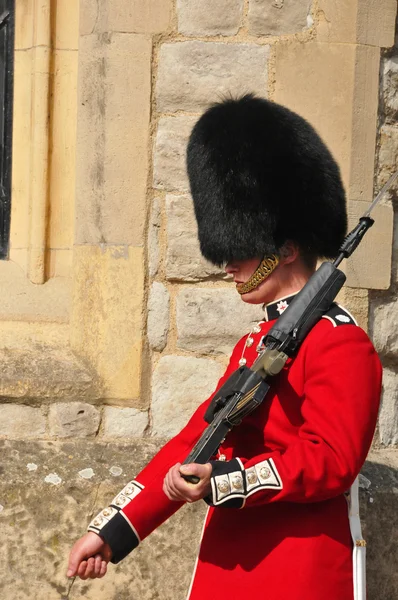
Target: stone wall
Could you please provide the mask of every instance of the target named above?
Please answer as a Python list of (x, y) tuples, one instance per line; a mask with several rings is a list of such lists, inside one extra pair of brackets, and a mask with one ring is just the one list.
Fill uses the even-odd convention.
[[(338, 160), (347, 192), (350, 221), (353, 225), (397, 165), (398, 49), (394, 45), (395, 0), (188, 0), (23, 0), (17, 2), (14, 137), (13, 211), (10, 260), (0, 263), (0, 278), (4, 296), (0, 313), (0, 353), (3, 368), (0, 383), (0, 438), (1, 444), (0, 517), (5, 541), (0, 552), (0, 595), (7, 600), (103, 599), (183, 600), (189, 583), (203, 515), (203, 506), (185, 507), (101, 581), (68, 583), (64, 574), (69, 546), (83, 531), (91, 516), (147, 462), (165, 441), (179, 431), (199, 403), (211, 393), (238, 338), (263, 316), (260, 308), (243, 304), (225, 274), (201, 258), (185, 169), (185, 145), (193, 124), (209, 103), (224, 96), (252, 91), (284, 104), (303, 115), (319, 130)], [(393, 552), (395, 531), (398, 454), (397, 338), (395, 310), (398, 288), (395, 191), (375, 213), (376, 223), (347, 267), (348, 280), (340, 298), (372, 334), (385, 366), (383, 403), (375, 445), (361, 477), (361, 499), (371, 551), (369, 600), (392, 600), (398, 593)], [(36, 102), (49, 108), (35, 127), (32, 109)], [(32, 157), (41, 160), (45, 173), (38, 182)]]

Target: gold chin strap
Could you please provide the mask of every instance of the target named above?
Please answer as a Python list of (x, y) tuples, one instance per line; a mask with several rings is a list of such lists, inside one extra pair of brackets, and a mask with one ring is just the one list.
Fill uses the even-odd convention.
[(275, 255), (271, 255), (264, 258), (261, 262), (256, 270), (249, 279), (249, 280), (244, 283), (237, 284), (236, 288), (239, 294), (243, 295), (255, 289), (274, 271), (277, 266), (279, 262), (279, 258)]

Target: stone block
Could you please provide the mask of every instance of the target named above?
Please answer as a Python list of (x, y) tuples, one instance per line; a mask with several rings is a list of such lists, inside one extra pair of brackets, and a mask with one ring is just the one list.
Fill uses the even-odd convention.
[(76, 352), (87, 359), (98, 374), (104, 385), (103, 398), (131, 400), (138, 409), (141, 405), (140, 394), (141, 364), (143, 325), (142, 316), (144, 296), (144, 262), (143, 249), (124, 246), (74, 246), (74, 296), (71, 320), (71, 343)]
[(385, 300), (383, 296), (373, 300), (371, 304), (370, 318), (372, 338), (377, 351), (383, 356), (396, 362), (398, 350), (398, 322), (396, 317), (398, 309), (398, 299), (390, 294)]
[(210, 0), (202, 0), (199, 2), (196, 0), (177, 0), (177, 5), (178, 27), (179, 32), (188, 36), (214, 36), (218, 35), (229, 36), (234, 35), (238, 32), (241, 22), (243, 7), (243, 0), (217, 0), (217, 2)]
[(186, 170), (186, 150), (188, 139), (197, 118), (188, 116), (176, 116), (160, 118), (156, 139), (154, 159), (154, 187), (160, 189), (171, 191), (189, 191), (189, 185)]
[(269, 47), (246, 43), (229, 44), (213, 42), (187, 41), (176, 43), (167, 43), (162, 45), (159, 57), (159, 66), (156, 92), (157, 100), (157, 108), (159, 112), (175, 112), (180, 110), (191, 111), (201, 111), (225, 95), (237, 95), (249, 92), (257, 93), (263, 96), (267, 94)]
[(153, 350), (162, 351), (165, 347), (167, 343), (167, 339), (169, 328), (170, 299), (168, 290), (162, 283), (154, 282), (151, 287), (148, 304), (148, 319), (147, 328), (148, 338), (150, 346)]
[(34, 14), (35, 0), (26, 0), (23, 2), (16, 2), (15, 11), (15, 37), (14, 46), (16, 51), (32, 48), (34, 37), (33, 38), (34, 30)]
[(207, 399), (215, 389), (218, 379), (222, 376), (223, 367), (218, 363), (210, 359), (176, 356), (163, 356), (157, 364), (154, 371), (152, 383), (152, 402), (151, 406), (152, 412), (152, 436), (161, 436), (170, 438), (178, 433), (184, 427), (199, 405)]
[(10, 404), (0, 404), (0, 436), (5, 436), (9, 438), (18, 438), (22, 439), (43, 437), (46, 432), (46, 420), (41, 409), (22, 405)]
[(308, 18), (311, 10), (312, 0), (249, 0), (249, 33), (256, 35), (266, 35), (278, 36), (297, 33), (308, 27)]
[(177, 323), (178, 337), (177, 346), (185, 350), (216, 354), (225, 354), (229, 355), (235, 345), (242, 336), (250, 331), (251, 327), (264, 318), (264, 314), (261, 305), (255, 305), (245, 304), (236, 291), (225, 288), (217, 289), (188, 287), (183, 289), (177, 296)]
[[(78, 0), (57, 0), (56, 6), (54, 10), (55, 14), (55, 47), (58, 49), (77, 50), (79, 41), (79, 8), (82, 3)], [(88, 1), (86, 0), (83, 4), (84, 4)]]
[(76, 152), (76, 137), (78, 54), (73, 51), (57, 50), (53, 54), (53, 63), (54, 67), (53, 78), (52, 129), (51, 169), (49, 174), (50, 182), (51, 219), (49, 220), (47, 233), (49, 246), (57, 249), (73, 247), (75, 222)]
[(0, 351), (0, 358), (2, 366), (0, 378), (0, 398), (17, 398), (32, 402), (40, 402), (56, 398), (68, 400), (74, 400), (79, 398), (96, 399), (99, 394), (99, 385), (95, 374), (88, 369), (85, 364), (74, 355), (68, 347), (56, 347), (42, 344), (34, 339), (29, 347), (11, 346), (3, 347)]
[(214, 275), (225, 274), (223, 270), (214, 266), (203, 258), (200, 252), (197, 230), (197, 226), (195, 218), (192, 199), (188, 196), (180, 196), (166, 195), (167, 233), (166, 277), (171, 280), (196, 281)]
[(383, 377), (383, 388), (382, 401), (379, 416), (379, 431), (380, 441), (383, 445), (388, 446), (398, 445), (398, 375), (397, 371), (389, 368), (384, 368)]
[(317, 32), (317, 39), (322, 42), (334, 42), (369, 45), (380, 47), (391, 47), (394, 43), (395, 17), (397, 8), (395, 0), (319, 0), (319, 6)]
[(144, 228), (146, 209), (146, 189), (148, 169), (148, 150), (151, 85), (151, 40), (144, 35), (122, 34), (85, 35), (81, 40), (79, 51), (78, 120), (77, 137), (76, 242), (90, 244), (98, 243), (143, 245)]
[[(389, 289), (391, 278), (393, 223), (393, 208), (388, 205), (378, 205), (371, 214), (375, 221), (371, 229), (367, 232), (360, 246), (343, 266), (347, 276), (347, 286), (354, 288), (381, 289)], [(359, 218), (368, 208), (369, 204), (362, 202), (349, 202), (348, 207), (349, 229), (353, 228), (358, 222)]]
[(388, 122), (396, 123), (398, 116), (398, 55), (383, 59), (382, 61), (382, 80), (384, 104), (383, 108)]
[(106, 437), (127, 439), (132, 438), (141, 437), (148, 426), (148, 414), (146, 411), (142, 411), (132, 408), (105, 407), (103, 415), (103, 435)]
[(100, 411), (90, 404), (78, 402), (73, 402), (69, 403), (57, 403), (50, 406), (49, 417), (49, 425), (50, 435), (59, 438), (71, 438), (94, 437), (98, 431), (101, 418)]
[(160, 33), (170, 29), (172, 22), (172, 14), (173, 0), (86, 0), (81, 4), (80, 23), (80, 35), (88, 35), (92, 33), (116, 32), (135, 33)]
[(155, 197), (153, 201), (150, 219), (148, 237), (148, 250), (149, 276), (153, 277), (157, 274), (159, 266), (160, 256), (159, 235), (161, 226), (161, 222), (160, 199)]
[[(384, 125), (380, 128), (379, 137), (378, 176), (378, 186), (381, 188), (386, 183), (389, 178), (398, 168), (398, 126), (388, 125)], [(396, 181), (390, 192), (398, 187)]]
[(309, 120), (330, 148), (340, 167), (344, 184), (350, 199), (368, 201), (372, 199), (379, 84), (379, 49), (375, 47), (346, 44), (324, 44), (315, 42), (301, 43), (281, 43), (276, 46), (276, 78), (274, 100), (285, 105)]

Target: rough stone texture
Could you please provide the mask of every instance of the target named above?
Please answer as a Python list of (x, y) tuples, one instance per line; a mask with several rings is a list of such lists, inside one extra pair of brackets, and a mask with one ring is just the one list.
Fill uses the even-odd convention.
[[(2, 442), (0, 448), (3, 470), (0, 486), (2, 541), (0, 552), (0, 596), (5, 600), (60, 600), (66, 596), (72, 582), (65, 577), (68, 555), (72, 544), (83, 534), (90, 519), (112, 499), (118, 491), (142, 469), (159, 448), (159, 444), (151, 441), (126, 444), (92, 443), (88, 439), (66, 442), (43, 443), (37, 442)], [(68, 596), (69, 600), (184, 600), (189, 586), (205, 511), (204, 502), (196, 505), (184, 507), (137, 548), (132, 555), (116, 566), (110, 565), (106, 578), (95, 581), (75, 581)], [(45, 483), (45, 477), (52, 473), (57, 475), (60, 484)], [(78, 474), (86, 469), (93, 469), (94, 475), (87, 480)], [(116, 477), (109, 471), (113, 467), (121, 468), (121, 475)], [(28, 471), (28, 463), (38, 465), (36, 470)]]
[(98, 246), (82, 245), (74, 247), (74, 299), (71, 320), (71, 343), (74, 350), (89, 361), (98, 374), (103, 385), (102, 398), (113, 399), (124, 399), (122, 404), (141, 409), (143, 401), (141, 397), (141, 369), (143, 333), (144, 281), (144, 255), (143, 248), (127, 246)]
[(383, 59), (382, 62), (382, 81), (384, 96), (384, 104), (383, 108), (388, 121), (389, 119), (398, 121), (398, 56), (396, 55)]
[(211, 103), (227, 94), (237, 95), (251, 91), (264, 96), (267, 92), (267, 69), (269, 51), (268, 47), (245, 43), (228, 44), (222, 43), (194, 41), (183, 42), (163, 45), (160, 52), (157, 88), (157, 107), (160, 112), (174, 112), (179, 110), (194, 111), (201, 111)]
[(297, 33), (308, 27), (308, 18), (311, 8), (312, 0), (250, 0), (249, 5), (249, 33), (257, 35), (272, 35), (276, 36)]
[(47, 346), (33, 342), (29, 348), (5, 347), (0, 350), (1, 371), (0, 380), (0, 398), (15, 398), (33, 401), (41, 401), (56, 398), (61, 398), (65, 400), (86, 399), (95, 399), (99, 397), (100, 389), (98, 379), (92, 371), (66, 347), (62, 348)]
[(395, 0), (319, 0), (317, 35), (318, 40), (324, 42), (356, 43), (381, 47), (390, 47), (394, 42), (394, 27), (397, 5)]
[(49, 417), (49, 425), (50, 435), (60, 438), (67, 438), (71, 437), (75, 438), (95, 436), (98, 430), (101, 418), (100, 411), (90, 404), (78, 402), (72, 403), (57, 403), (50, 406)]
[(163, 350), (167, 343), (167, 339), (169, 328), (170, 299), (168, 290), (162, 283), (154, 282), (151, 287), (148, 304), (148, 326), (147, 330), (149, 343), (152, 349), (159, 351)]
[(105, 407), (103, 417), (103, 435), (107, 437), (117, 438), (121, 438), (125, 439), (139, 437), (143, 435), (148, 425), (148, 412), (130, 408)]
[(76, 243), (93, 244), (97, 243), (142, 245), (145, 221), (151, 86), (151, 40), (145, 35), (113, 33), (80, 37), (79, 65), (76, 192)]
[(106, 32), (115, 31), (135, 33), (159, 33), (165, 31), (170, 27), (172, 11), (172, 0), (85, 0), (81, 3), (80, 16), (80, 31), (81, 35), (87, 35), (95, 32), (99, 34)]
[(371, 325), (372, 337), (377, 351), (384, 356), (395, 361), (398, 350), (398, 323), (397, 319), (398, 303), (398, 298), (390, 295), (385, 297), (380, 295), (378, 299), (374, 299), (371, 305), (370, 319)]
[(166, 261), (166, 278), (174, 280), (196, 281), (214, 275), (222, 274), (223, 270), (214, 266), (203, 258), (200, 252), (197, 230), (197, 226), (195, 218), (192, 199), (188, 196), (181, 196), (167, 195), (166, 200), (167, 226), (167, 235), (168, 239)]
[(152, 435), (171, 437), (175, 435), (183, 428), (198, 406), (209, 397), (214, 390), (223, 370), (222, 366), (218, 363), (208, 359), (177, 356), (165, 356), (160, 359), (154, 371), (152, 386), (153, 393), (152, 400)]
[(154, 198), (150, 218), (148, 237), (148, 247), (149, 255), (148, 260), (149, 264), (148, 268), (150, 277), (154, 277), (158, 272), (160, 256), (159, 237), (161, 222), (160, 203), (159, 198)]
[[(67, 559), (71, 545), (83, 533), (90, 518), (109, 503), (116, 493), (144, 467), (161, 445), (153, 440), (137, 441), (127, 444), (92, 443), (89, 439), (74, 442), (2, 442), (0, 446), (3, 470), (0, 485), (2, 543), (0, 549), (0, 595), (5, 600), (59, 600), (67, 595), (71, 582), (65, 576)], [(201, 528), (206, 510), (204, 503), (199, 502), (182, 508), (166, 523), (154, 532), (128, 557), (117, 566), (111, 565), (107, 574), (102, 580), (74, 581), (68, 600), (185, 600), (197, 551)], [(361, 489), (361, 514), (368, 546), (368, 600), (394, 600), (398, 595), (398, 580), (396, 566), (396, 538), (398, 529), (395, 491), (398, 487), (398, 465), (396, 451), (372, 451), (362, 473), (370, 482), (367, 489)], [(45, 482), (45, 477), (55, 472), (61, 481), (58, 485)], [(87, 468), (93, 469), (94, 475), (89, 479), (82, 478), (78, 473)], [(121, 470), (121, 475), (116, 477), (109, 471), (113, 466)], [(27, 464), (36, 464), (38, 469), (30, 471)]]
[(379, 435), (381, 443), (386, 446), (398, 445), (398, 374), (394, 369), (384, 368), (383, 379), (383, 391), (382, 402), (379, 417)]
[(243, 0), (210, 0), (177, 0), (178, 29), (180, 33), (190, 36), (210, 36), (217, 35), (230, 36), (236, 34), (239, 28), (241, 21), (243, 6)]
[(355, 319), (360, 327), (367, 331), (368, 327), (369, 299), (369, 294), (368, 290), (345, 287), (339, 292), (336, 301), (349, 311)]
[(40, 408), (33, 408), (28, 406), (9, 404), (0, 404), (0, 436), (6, 436), (12, 438), (22, 438), (20, 439), (42, 437), (46, 432), (46, 420)]
[(260, 305), (245, 304), (236, 291), (227, 289), (210, 289), (189, 287), (182, 290), (177, 296), (177, 311), (178, 347), (187, 350), (216, 354), (229, 354), (242, 335), (249, 332), (252, 326), (265, 317)]
[[(380, 187), (386, 182), (393, 172), (397, 171), (398, 165), (398, 125), (385, 125), (380, 128), (379, 141), (380, 146), (379, 151), (379, 158), (378, 183)], [(394, 185), (395, 189), (397, 188), (396, 182)]]
[(189, 186), (185, 162), (187, 142), (192, 129), (197, 119), (196, 117), (180, 116), (166, 117), (160, 119), (156, 139), (154, 159), (154, 187), (160, 189), (171, 191), (189, 191)]

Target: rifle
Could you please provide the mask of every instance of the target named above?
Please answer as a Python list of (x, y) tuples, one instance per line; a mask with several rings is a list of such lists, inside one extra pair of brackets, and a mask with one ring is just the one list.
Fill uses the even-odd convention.
[[(323, 263), (293, 300), (264, 338), (264, 349), (250, 368), (243, 366), (236, 370), (216, 393), (205, 415), (205, 419), (209, 424), (182, 464), (198, 463), (205, 464), (214, 455), (233, 427), (239, 425), (244, 417), (256, 409), (264, 400), (270, 387), (268, 380), (280, 372), (288, 359), (296, 353), (307, 335), (314, 326), (329, 309), (346, 280), (345, 274), (337, 268), (343, 260), (350, 257), (361, 241), (366, 232), (374, 223), (370, 213), (398, 176), (398, 171), (391, 176), (353, 230), (346, 237), (334, 262)], [(198, 484), (199, 478), (194, 475), (180, 474), (184, 479), (193, 484)]]

